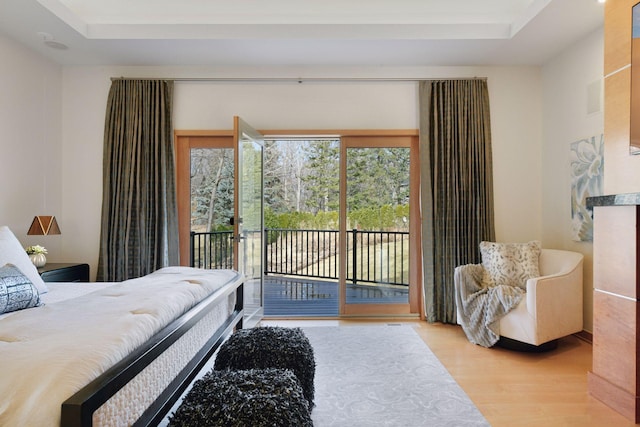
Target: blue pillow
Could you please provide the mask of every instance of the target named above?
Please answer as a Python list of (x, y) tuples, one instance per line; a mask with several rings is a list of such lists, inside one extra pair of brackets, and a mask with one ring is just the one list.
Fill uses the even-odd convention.
[(40, 306), (41, 304), (39, 293), (36, 287), (17, 267), (12, 264), (7, 264), (0, 268), (0, 314), (28, 308)]

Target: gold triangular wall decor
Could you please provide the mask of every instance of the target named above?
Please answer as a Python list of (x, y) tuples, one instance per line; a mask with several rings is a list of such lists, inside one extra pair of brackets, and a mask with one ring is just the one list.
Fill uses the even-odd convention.
[(55, 216), (36, 216), (33, 220), (31, 225), (26, 235), (40, 235), (61, 234), (60, 229), (56, 220)]

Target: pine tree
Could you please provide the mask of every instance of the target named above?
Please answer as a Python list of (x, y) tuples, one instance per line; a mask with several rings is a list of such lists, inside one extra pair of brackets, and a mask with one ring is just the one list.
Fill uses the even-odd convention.
[(311, 142), (307, 148), (307, 173), (302, 179), (306, 186), (306, 207), (314, 214), (338, 209), (339, 205), (339, 143), (335, 140), (320, 140)]
[(228, 220), (233, 214), (233, 150), (225, 149), (192, 149), (191, 154), (191, 198), (192, 202), (191, 215), (192, 226), (199, 226), (209, 232), (228, 225)]

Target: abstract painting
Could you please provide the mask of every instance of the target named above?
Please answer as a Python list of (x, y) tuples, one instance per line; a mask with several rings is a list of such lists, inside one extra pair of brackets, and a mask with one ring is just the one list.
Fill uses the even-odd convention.
[(604, 162), (603, 158), (604, 136), (603, 134), (571, 143), (570, 147), (571, 169), (571, 204), (572, 226), (572, 238), (576, 241), (593, 241), (593, 220), (592, 213), (586, 206), (587, 197), (603, 195), (603, 170)]

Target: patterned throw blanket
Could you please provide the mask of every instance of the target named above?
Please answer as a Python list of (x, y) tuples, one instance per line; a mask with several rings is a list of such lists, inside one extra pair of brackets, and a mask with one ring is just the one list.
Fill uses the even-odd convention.
[(456, 303), (459, 308), (459, 322), (470, 342), (485, 347), (491, 347), (500, 339), (499, 320), (511, 310), (517, 306), (523, 298), (525, 291), (517, 286), (500, 285), (488, 286), (482, 283), (484, 269), (481, 264), (468, 264), (456, 268), (454, 274), (454, 280), (457, 285), (456, 293)]

